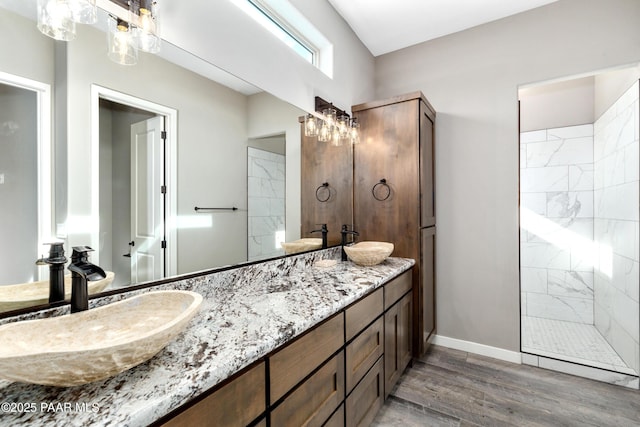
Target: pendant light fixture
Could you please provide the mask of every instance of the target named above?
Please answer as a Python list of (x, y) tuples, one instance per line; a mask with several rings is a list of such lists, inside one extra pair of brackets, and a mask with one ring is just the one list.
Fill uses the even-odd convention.
[(38, 0), (37, 5), (37, 28), (44, 34), (57, 40), (65, 41), (69, 41), (74, 39), (76, 35), (76, 24), (73, 18), (73, 14), (68, 0)]
[(355, 117), (351, 120), (351, 124), (349, 132), (349, 137), (351, 144), (358, 144), (360, 141), (360, 125), (356, 118)]
[[(119, 7), (124, 7), (124, 13), (114, 12), (118, 17), (108, 16), (108, 57), (115, 62), (125, 65), (133, 65), (137, 63), (139, 49), (151, 53), (159, 53), (161, 41), (159, 31), (158, 0), (109, 0)], [(97, 22), (97, 0), (37, 0), (38, 29), (44, 34), (57, 40), (70, 41), (76, 37), (76, 24), (93, 24)]]
[(96, 0), (66, 0), (68, 3), (71, 10), (72, 15), (73, 19), (76, 23), (83, 24), (92, 24), (96, 23), (97, 19), (97, 11)]
[(308, 114), (305, 120), (305, 136), (308, 137), (314, 137), (318, 136), (318, 122), (316, 118), (313, 114)]
[(158, 5), (157, 0), (130, 0), (131, 13), (134, 15), (132, 21), (134, 22), (137, 15), (137, 21), (134, 31), (137, 44), (139, 49), (151, 53), (159, 53), (161, 41), (159, 34)]
[(319, 97), (315, 97), (315, 104), (316, 112), (322, 112), (322, 118), (317, 118), (312, 114), (308, 114), (304, 121), (304, 133), (306, 137), (317, 137), (319, 142), (329, 142), (336, 147), (346, 143), (355, 144), (360, 142), (359, 129), (360, 125), (355, 118), (351, 119), (347, 113), (341, 110), (337, 110), (333, 105)]
[(136, 65), (138, 58), (138, 50), (131, 26), (128, 22), (119, 18), (109, 17), (109, 28), (107, 36), (108, 42), (108, 57), (115, 62), (124, 65)]

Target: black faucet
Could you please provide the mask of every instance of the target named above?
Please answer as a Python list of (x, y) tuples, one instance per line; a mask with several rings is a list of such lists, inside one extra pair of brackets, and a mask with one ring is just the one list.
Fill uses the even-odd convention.
[(360, 234), (354, 230), (348, 230), (346, 223), (345, 225), (342, 225), (341, 234), (341, 260), (343, 261), (347, 261), (347, 255), (344, 249), (345, 244), (347, 243), (346, 240), (348, 234), (353, 234), (351, 235), (357, 236)]
[(49, 264), (49, 303), (59, 302), (65, 300), (64, 277), (64, 266), (68, 260), (64, 255), (64, 248), (62, 242), (57, 242), (55, 243), (47, 243), (50, 245), (49, 258), (42, 258), (36, 261), (37, 265)]
[(322, 232), (322, 249), (326, 249), (327, 247), (327, 237), (328, 231), (327, 224), (321, 224), (321, 229), (316, 230), (312, 230), (310, 233)]
[(88, 310), (88, 288), (87, 281), (93, 281), (103, 279), (107, 276), (103, 269), (88, 262), (88, 252), (93, 251), (93, 249), (87, 246), (73, 247), (73, 251), (71, 259), (71, 263), (68, 268), (72, 273), (71, 313)]

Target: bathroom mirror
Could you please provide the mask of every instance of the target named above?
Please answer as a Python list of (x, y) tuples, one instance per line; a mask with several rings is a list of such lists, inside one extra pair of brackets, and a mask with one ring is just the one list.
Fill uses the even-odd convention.
[[(31, 149), (31, 190), (23, 191), (33, 203), (50, 188), (50, 215), (45, 213), (38, 219), (30, 207), (23, 216), (17, 202), (3, 205), (2, 212), (12, 217), (11, 224), (24, 217), (38, 233), (19, 250), (20, 237), (12, 236), (2, 269), (7, 270), (10, 263), (25, 264), (25, 272), (0, 280), (0, 285), (32, 282), (46, 277), (47, 267), (36, 267), (35, 260), (46, 252), (45, 239), (64, 240), (68, 258), (72, 246), (87, 244), (95, 249), (91, 259), (107, 270), (116, 270), (115, 287), (274, 256), (282, 253), (274, 236), (271, 242), (257, 240), (264, 235), (269, 236), (269, 227), (276, 227), (279, 240), (295, 240), (300, 235), (300, 127), (298, 119), (304, 112), (168, 43), (164, 43), (159, 55), (140, 53), (137, 66), (124, 66), (111, 62), (106, 56), (106, 35), (98, 27), (106, 22), (107, 14), (100, 12), (102, 23), (95, 26), (78, 26), (77, 38), (71, 42), (57, 42), (41, 34), (35, 26), (35, 0), (21, 2), (0, 0), (0, 11), (5, 53), (0, 61), (0, 72), (48, 86), (52, 119), (50, 142), (52, 174), (38, 166), (43, 160)], [(166, 151), (159, 156), (158, 164), (164, 167), (159, 176), (166, 176), (164, 202), (144, 197), (130, 197), (137, 192), (148, 197), (148, 187), (131, 188), (137, 171), (153, 163), (141, 162), (134, 168), (130, 142), (140, 134), (148, 135), (155, 125), (147, 124), (137, 133), (132, 127), (158, 119), (167, 135)], [(131, 238), (133, 226), (142, 222), (150, 232), (161, 230), (159, 246), (166, 242), (164, 260), (144, 263), (144, 250), (136, 267), (132, 262), (135, 251), (149, 245)], [(268, 200), (250, 202), (263, 206), (250, 217), (247, 187), (253, 184), (272, 191)], [(159, 204), (164, 217), (160, 224), (146, 213), (133, 222), (131, 213), (142, 206)], [(258, 156), (251, 167), (248, 155), (249, 148), (282, 156), (272, 166)], [(14, 129), (11, 117), (2, 117), (0, 146), (19, 145), (7, 141), (5, 133), (24, 129)], [(4, 197), (11, 188), (11, 174), (0, 169), (0, 197)], [(138, 279), (126, 277), (127, 265), (132, 270), (138, 269)], [(160, 277), (144, 275), (159, 265)], [(49, 175), (48, 184), (41, 184), (37, 173)], [(276, 208), (264, 210), (264, 204), (273, 204), (273, 199), (280, 199)], [(30, 121), (38, 117), (31, 98)], [(0, 92), (14, 89), (0, 80)], [(274, 190), (272, 177), (282, 180)], [(1, 169), (12, 163), (2, 152), (5, 161)]]

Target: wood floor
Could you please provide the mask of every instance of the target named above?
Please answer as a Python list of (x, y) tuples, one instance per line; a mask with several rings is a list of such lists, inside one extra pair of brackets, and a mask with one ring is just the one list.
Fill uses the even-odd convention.
[(640, 426), (640, 391), (590, 380), (526, 365), (520, 365), (437, 346), (431, 346), (429, 352), (421, 359), (413, 361), (413, 366), (407, 369), (372, 425), (377, 427), (386, 426), (410, 427), (417, 426), (586, 426), (608, 427)]

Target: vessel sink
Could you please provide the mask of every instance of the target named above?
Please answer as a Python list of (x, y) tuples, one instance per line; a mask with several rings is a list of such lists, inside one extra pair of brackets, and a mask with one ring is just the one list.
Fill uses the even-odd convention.
[(303, 238), (294, 241), (288, 242), (282, 242), (281, 245), (284, 250), (286, 254), (292, 254), (322, 248), (322, 238)]
[[(49, 299), (49, 279), (40, 281), (9, 285), (0, 285), (0, 312), (8, 311), (47, 303)], [(105, 278), (100, 280), (88, 282), (88, 291), (90, 295), (101, 292), (112, 283), (114, 276), (114, 272), (108, 272)], [(70, 299), (71, 295), (71, 275), (65, 276), (65, 299)]]
[(177, 291), (157, 291), (146, 293), (100, 307), (63, 316), (12, 323), (0, 326), (0, 378), (12, 381), (45, 385), (66, 387), (79, 385), (108, 378), (133, 367), (151, 358), (161, 350), (185, 328), (190, 320), (197, 312), (202, 302), (202, 295), (193, 292)]
[(394, 249), (393, 243), (372, 241), (363, 241), (350, 246), (345, 246), (344, 249), (350, 260), (359, 265), (366, 266), (371, 266), (379, 264), (385, 260), (389, 256), (390, 256)]

